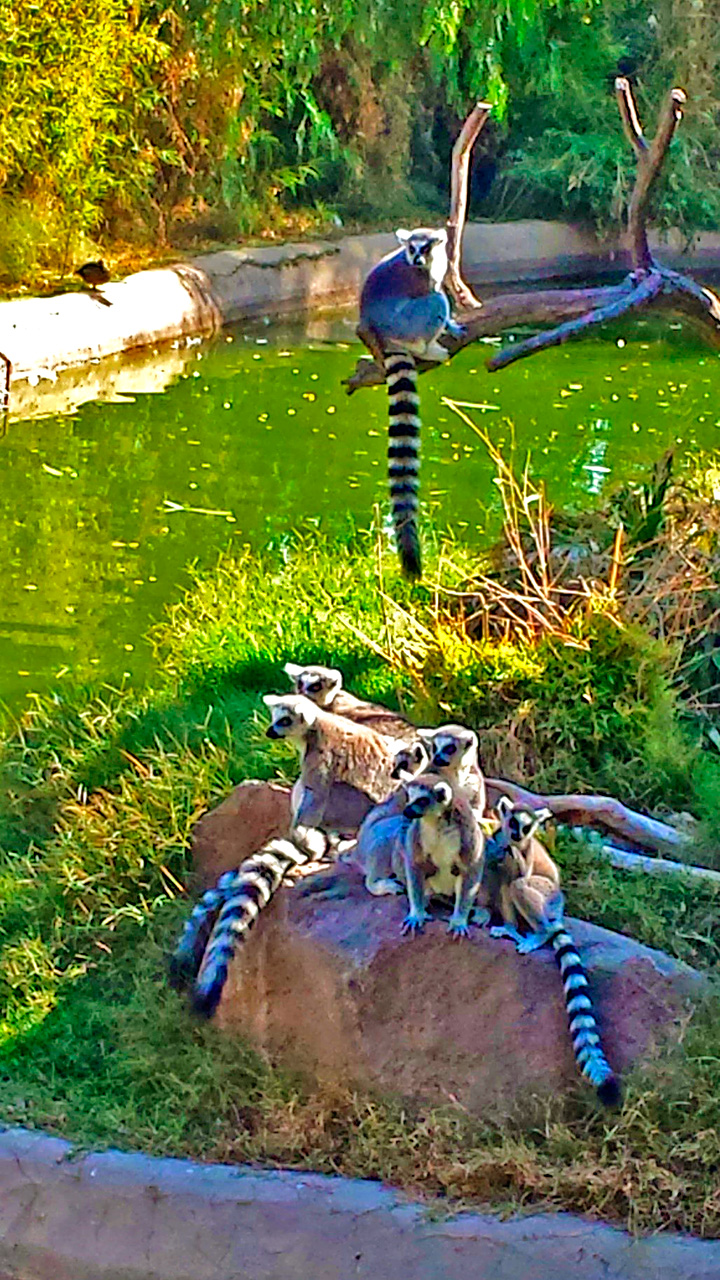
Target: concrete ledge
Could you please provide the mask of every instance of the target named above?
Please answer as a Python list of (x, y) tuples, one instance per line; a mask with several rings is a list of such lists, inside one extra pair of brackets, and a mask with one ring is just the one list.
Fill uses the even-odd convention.
[[(173, 267), (137, 273), (102, 290), (110, 306), (104, 305), (89, 293), (71, 293), (52, 298), (22, 299), (0, 303), (0, 350), (13, 364), (13, 381), (55, 377), (58, 371), (126, 351), (214, 331), (225, 324), (267, 315), (273, 317), (356, 304), (363, 278), (372, 265), (397, 244), (392, 232), (343, 237), (334, 241), (220, 251)], [(590, 277), (628, 265), (616, 241), (600, 242), (591, 229), (560, 223), (531, 220), (502, 224), (468, 224), (464, 237), (464, 271), (475, 285), (516, 281), (537, 282), (563, 276)], [(705, 270), (720, 266), (720, 235), (706, 233), (697, 237), (691, 253), (686, 254), (679, 236), (664, 242), (652, 241), (663, 260), (672, 265)]]
[(634, 1240), (624, 1231), (568, 1214), (538, 1214), (502, 1222), (493, 1216), (467, 1213), (439, 1220), (440, 1202), (417, 1203), (374, 1182), (281, 1171), (261, 1171), (245, 1166), (220, 1166), (110, 1152), (74, 1158), (71, 1145), (42, 1133), (13, 1128), (0, 1134), (0, 1276), (14, 1280), (394, 1280), (407, 1275), (416, 1280), (578, 1280), (716, 1280), (720, 1272), (720, 1244), (670, 1233)]

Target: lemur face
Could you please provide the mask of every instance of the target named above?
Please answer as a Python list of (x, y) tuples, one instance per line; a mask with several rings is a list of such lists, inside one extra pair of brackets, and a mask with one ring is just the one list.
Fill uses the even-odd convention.
[(510, 839), (512, 843), (521, 845), (527, 843), (539, 825), (537, 820), (532, 813), (527, 810), (516, 810), (510, 814), (508, 821), (508, 830)]
[(303, 740), (308, 730), (314, 723), (317, 718), (317, 710), (315, 704), (306, 697), (299, 695), (289, 695), (285, 697), (273, 695), (265, 695), (263, 701), (271, 709), (272, 721), (266, 732), (266, 736), (272, 739), (282, 738), (299, 741)]
[(498, 802), (497, 811), (500, 816), (502, 832), (504, 832), (506, 845), (513, 844), (524, 850), (538, 829), (552, 814), (548, 807), (534, 810), (518, 805), (514, 805), (506, 796), (501, 796)]
[(453, 795), (451, 787), (444, 781), (436, 777), (428, 776), (427, 778), (409, 783), (407, 787), (408, 803), (404, 810), (404, 816), (410, 819), (414, 819), (431, 814), (439, 814), (445, 811), (452, 805)]
[(422, 742), (418, 741), (413, 746), (401, 747), (395, 755), (391, 775), (393, 779), (404, 781), (414, 777), (427, 767), (429, 762), (429, 756), (427, 750)]
[(436, 229), (420, 228), (410, 231), (401, 228), (396, 231), (396, 236), (405, 249), (405, 256), (410, 265), (427, 270), (431, 268), (433, 255), (440, 249), (444, 250), (447, 242), (447, 232), (443, 229)]
[(431, 759), (430, 767), (437, 771), (448, 769), (454, 776), (464, 769), (478, 766), (478, 743), (477, 736), (473, 731), (462, 726), (452, 725), (444, 725), (433, 731), (430, 740)]
[(291, 678), (296, 694), (303, 695), (322, 707), (329, 706), (342, 687), (342, 675), (338, 670), (316, 665), (301, 666), (288, 662), (284, 667), (286, 674)]

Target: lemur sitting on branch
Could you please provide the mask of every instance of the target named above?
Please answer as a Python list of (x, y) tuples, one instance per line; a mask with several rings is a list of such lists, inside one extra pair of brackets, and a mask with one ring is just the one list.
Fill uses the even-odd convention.
[(443, 332), (461, 337), (465, 330), (453, 322), (449, 300), (442, 287), (448, 266), (446, 230), (421, 228), (410, 231), (398, 229), (396, 233), (402, 247), (385, 257), (372, 269), (364, 284), (360, 301), (360, 322), (356, 331), (384, 372), (389, 394), (389, 477), (394, 527), (402, 570), (410, 577), (421, 576), (421, 556), (417, 519), (418, 508), (420, 419), (415, 357), (440, 362), (448, 358), (448, 352), (437, 340)]

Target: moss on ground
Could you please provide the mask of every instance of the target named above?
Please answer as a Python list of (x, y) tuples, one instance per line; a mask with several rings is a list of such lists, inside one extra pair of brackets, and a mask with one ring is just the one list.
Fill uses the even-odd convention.
[[(316, 1093), (264, 1063), (247, 1047), (191, 1020), (183, 1001), (164, 984), (165, 959), (193, 891), (187, 839), (195, 818), (245, 776), (269, 777), (292, 767), (291, 757), (263, 739), (261, 691), (284, 687), (283, 661), (322, 660), (342, 667), (351, 688), (435, 721), (452, 717), (496, 725), (511, 712), (536, 716), (538, 770), (551, 782), (554, 743), (566, 773), (588, 785), (621, 777), (638, 800), (663, 794), (670, 804), (703, 807), (717, 780), (707, 756), (687, 734), (664, 671), (661, 649), (605, 623), (590, 620), (587, 651), (515, 650), (509, 644), (464, 645), (446, 599), (431, 586), (399, 585), (372, 545), (356, 540), (346, 547), (299, 542), (265, 559), (224, 560), (197, 583), (156, 634), (159, 673), (153, 689), (77, 691), (37, 702), (5, 739), (0, 756), (0, 999), (0, 1114), (6, 1121), (48, 1127), (84, 1145), (110, 1145), (210, 1159), (256, 1160), (382, 1178), (492, 1207), (539, 1204), (598, 1213), (642, 1230), (670, 1226), (720, 1235), (717, 1171), (720, 1166), (720, 1004), (711, 994), (684, 1031), (683, 1044), (633, 1073), (621, 1114), (601, 1114), (583, 1088), (500, 1128), (469, 1118), (457, 1109), (413, 1108), (352, 1093)], [(717, 889), (682, 878), (674, 882), (616, 872), (573, 841), (559, 842), (570, 911), (631, 934), (713, 974), (720, 966)], [(438, 554), (436, 578), (449, 588), (469, 573), (465, 555), (452, 548)]]

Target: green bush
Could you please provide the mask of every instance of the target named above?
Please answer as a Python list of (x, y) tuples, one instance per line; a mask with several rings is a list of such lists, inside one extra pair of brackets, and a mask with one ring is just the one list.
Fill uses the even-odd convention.
[(65, 268), (91, 237), (175, 241), (279, 234), (290, 215), (300, 230), (321, 227), (335, 207), (344, 217), (378, 220), (436, 217), (446, 208), (448, 156), (461, 119), (477, 96), (490, 97), (497, 109), (479, 147), (484, 156), (499, 160), (500, 176), (479, 210), (493, 216), (571, 216), (606, 225), (617, 218), (632, 182), (634, 159), (622, 135), (611, 87), (621, 58), (636, 72), (639, 103), (651, 134), (662, 98), (672, 83), (683, 82), (691, 97), (655, 203), (660, 225), (692, 230), (716, 225), (720, 211), (717, 183), (720, 46), (720, 0), (551, 0), (456, 0), (414, 0), (401, 7), (357, 0), (209, 0), (142, 0), (130, 7), (117, 0), (53, 0), (43, 6), (22, 0), (0, 8), (0, 194), (19, 220), (17, 238), (7, 229), (0, 244), (0, 276), (11, 282), (47, 262)]

